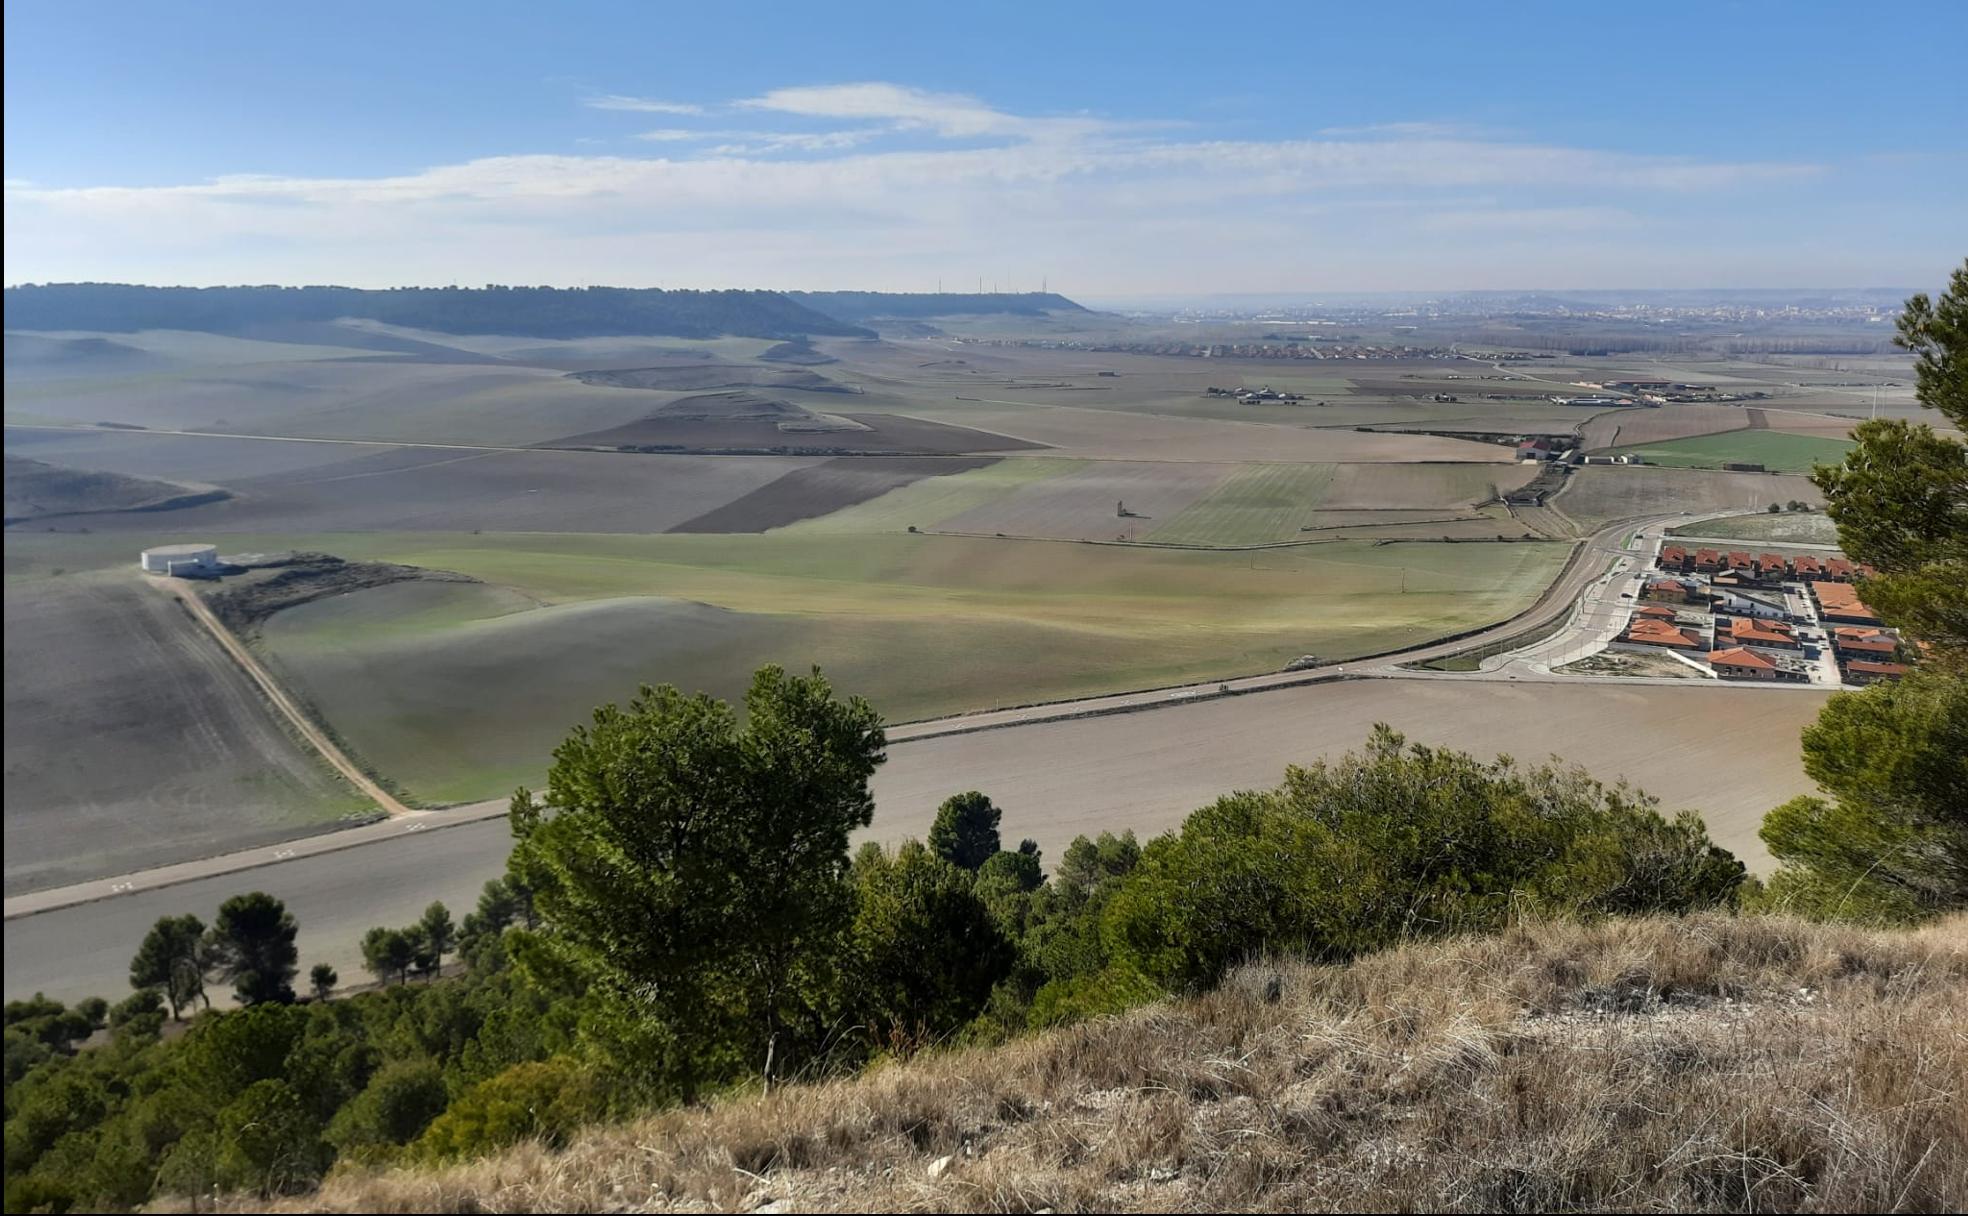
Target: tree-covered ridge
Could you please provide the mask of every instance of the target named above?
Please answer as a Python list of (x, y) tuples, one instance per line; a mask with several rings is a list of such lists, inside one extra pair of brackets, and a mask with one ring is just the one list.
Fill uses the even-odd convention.
[(1083, 306), (1057, 293), (1043, 292), (1005, 293), (900, 293), (834, 291), (826, 292), (787, 292), (789, 298), (843, 322), (860, 323), (876, 318), (920, 318), (941, 316), (1005, 314), (1035, 316), (1048, 312), (1087, 312)]
[(738, 290), (704, 291), (598, 287), (582, 288), (525, 287), (360, 289), (334, 286), (278, 286), (166, 287), (100, 283), (66, 283), (10, 287), (5, 290), (5, 324), (11, 330), (130, 332), (152, 329), (231, 332), (261, 325), (356, 318), (445, 333), (492, 334), (553, 339), (637, 335), (695, 338), (731, 336), (788, 339), (806, 335), (872, 336), (869, 332), (775, 292)]

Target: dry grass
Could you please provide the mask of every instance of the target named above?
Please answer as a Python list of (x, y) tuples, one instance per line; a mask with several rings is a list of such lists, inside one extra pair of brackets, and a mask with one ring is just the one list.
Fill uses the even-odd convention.
[(1968, 1195), (1968, 917), (1910, 935), (1821, 927), (1775, 918), (1705, 918), (1523, 928), (1499, 937), (1409, 947), (1338, 969), (1288, 964), (1248, 968), (1215, 993), (1047, 1034), (1001, 1048), (936, 1055), (851, 1080), (726, 1101), (593, 1132), (559, 1155), (532, 1146), (446, 1170), (340, 1174), (303, 1205), (332, 1211), (926, 1210), (1961, 1210)]

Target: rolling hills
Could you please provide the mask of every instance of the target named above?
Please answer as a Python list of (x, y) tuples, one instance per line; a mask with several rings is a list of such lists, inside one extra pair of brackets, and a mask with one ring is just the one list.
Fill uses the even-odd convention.
[(6, 324), (13, 330), (129, 332), (156, 329), (226, 332), (284, 322), (320, 322), (357, 318), (446, 333), (572, 338), (612, 335), (655, 335), (700, 338), (734, 335), (779, 339), (808, 335), (873, 336), (870, 332), (774, 292), (530, 287), (358, 289), (332, 286), (304, 287), (247, 286), (199, 288), (97, 283), (60, 283), (6, 288)]

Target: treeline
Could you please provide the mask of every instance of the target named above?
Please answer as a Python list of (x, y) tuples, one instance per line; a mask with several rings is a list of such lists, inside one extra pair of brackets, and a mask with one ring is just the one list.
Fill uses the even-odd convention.
[(227, 333), (260, 326), (354, 318), (453, 334), (494, 334), (553, 339), (630, 335), (708, 338), (729, 335), (782, 339), (806, 335), (872, 336), (871, 332), (770, 291), (526, 287), (357, 289), (331, 286), (160, 287), (101, 283), (66, 283), (5, 288), (6, 325), (14, 330), (127, 332), (166, 329)]
[(787, 297), (845, 323), (861, 324), (876, 318), (922, 318), (939, 316), (1004, 314), (1035, 316), (1051, 311), (1086, 312), (1084, 307), (1060, 294), (1047, 292), (1003, 293), (895, 293), (835, 291), (831, 292), (787, 292)]

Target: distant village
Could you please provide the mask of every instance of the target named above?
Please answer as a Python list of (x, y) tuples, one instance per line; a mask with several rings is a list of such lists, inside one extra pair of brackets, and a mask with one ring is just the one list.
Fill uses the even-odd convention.
[(1451, 348), (1371, 344), (1272, 342), (1203, 343), (1176, 341), (1127, 341), (1056, 339), (995, 339), (961, 338), (956, 340), (970, 345), (1059, 350), (1094, 353), (1119, 353), (1198, 358), (1317, 361), (1338, 360), (1378, 360), (1459, 359), (1463, 357)]

